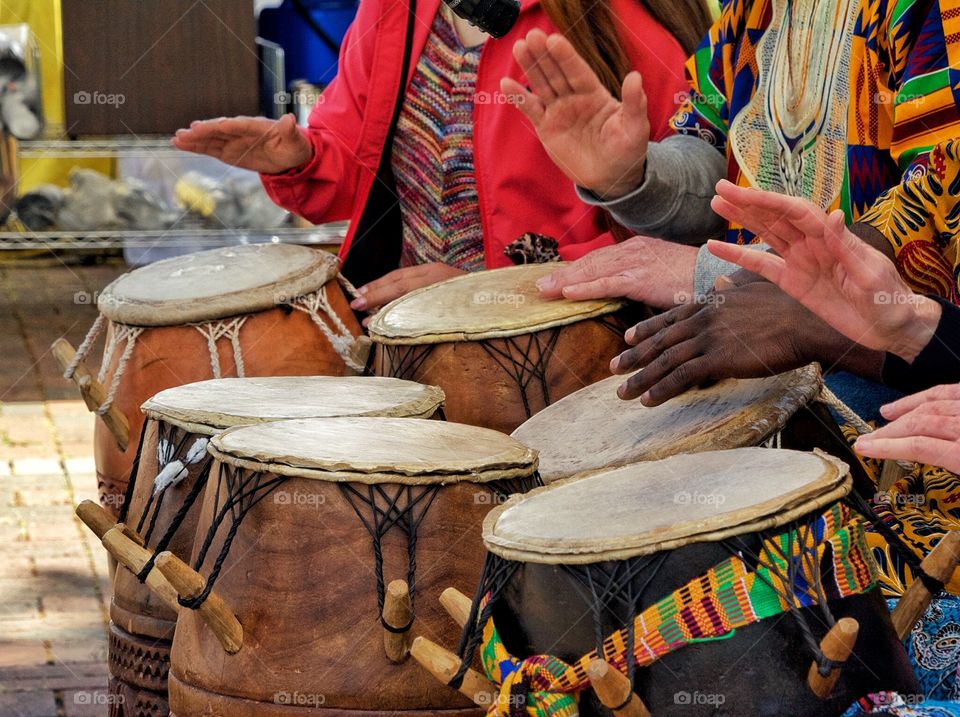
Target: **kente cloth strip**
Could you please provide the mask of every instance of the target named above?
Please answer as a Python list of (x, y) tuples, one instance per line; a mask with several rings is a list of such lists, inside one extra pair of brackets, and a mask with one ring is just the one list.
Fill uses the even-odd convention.
[[(856, 3), (825, 3), (818, 0), (724, 0), (721, 14), (686, 65), (692, 93), (670, 121), (674, 131), (699, 137), (715, 146), (728, 159), (728, 180), (749, 187), (753, 176), (760, 188), (801, 193), (831, 209), (841, 208), (851, 224), (872, 206), (880, 194), (905, 178), (926, 173), (930, 148), (960, 134), (960, 97), (955, 68), (960, 67), (960, 0), (861, 0)], [(729, 242), (752, 243), (756, 237), (737, 225), (730, 225), (725, 237)]]
[[(838, 503), (810, 523), (809, 528), (792, 529), (764, 540), (757, 568), (751, 569), (736, 554), (641, 612), (633, 619), (633, 656), (636, 666), (644, 667), (694, 641), (723, 637), (736, 629), (791, 610), (818, 605), (818, 593), (827, 601), (864, 593), (873, 587), (878, 576), (867, 547), (862, 519), (847, 506)], [(482, 662), (489, 678), (499, 685), (500, 693), (497, 703), (489, 708), (488, 714), (508, 717), (515, 713), (519, 697), (526, 700), (526, 713), (532, 717), (573, 717), (578, 711), (578, 694), (591, 686), (586, 671), (591, 661), (601, 656), (595, 649), (572, 664), (548, 655), (537, 655), (521, 660), (510, 654), (502, 643), (491, 617), (483, 627)], [(601, 657), (626, 675), (629, 639), (629, 625), (604, 639)], [(791, 585), (783, 578), (795, 576)], [(491, 597), (487, 593), (480, 611)]]

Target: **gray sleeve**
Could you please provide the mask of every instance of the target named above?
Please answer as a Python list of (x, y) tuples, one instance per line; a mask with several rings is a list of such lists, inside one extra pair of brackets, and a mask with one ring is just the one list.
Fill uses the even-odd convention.
[(726, 159), (715, 147), (696, 137), (685, 135), (673, 135), (660, 142), (649, 143), (644, 181), (636, 190), (622, 197), (607, 201), (581, 187), (576, 188), (580, 197), (587, 204), (601, 207), (608, 211), (616, 221), (636, 233), (685, 244), (701, 244), (708, 238), (722, 232), (724, 221), (711, 210), (710, 201), (714, 195), (716, 183), (727, 175)]
[[(695, 295), (699, 300), (713, 289), (717, 278), (731, 274), (742, 269), (737, 265), (720, 259), (709, 252), (706, 246), (702, 246), (699, 251), (696, 264), (694, 279), (694, 289)], [(763, 251), (769, 250), (769, 246), (763, 243), (750, 244), (751, 249)]]

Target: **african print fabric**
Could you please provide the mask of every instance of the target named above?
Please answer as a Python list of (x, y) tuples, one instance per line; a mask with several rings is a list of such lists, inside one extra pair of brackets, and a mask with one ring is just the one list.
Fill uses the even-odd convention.
[(829, 601), (868, 591), (875, 585), (876, 572), (865, 542), (862, 520), (843, 504), (835, 504), (807, 527), (789, 530), (765, 540), (757, 568), (752, 571), (739, 556), (733, 556), (642, 611), (633, 620), (633, 641), (627, 626), (603, 639), (602, 656), (595, 649), (571, 665), (551, 655), (536, 655), (520, 660), (506, 651), (491, 617), (484, 626), (481, 659), (488, 677), (500, 688), (499, 701), (488, 710), (488, 714), (510, 717), (519, 689), (526, 701), (526, 713), (532, 717), (572, 717), (577, 714), (578, 693), (588, 688), (587, 666), (599, 656), (626, 675), (631, 643), (634, 663), (641, 668), (691, 643), (729, 635), (733, 630), (782, 613), (794, 607), (803, 608), (819, 604), (820, 595)]
[[(865, 0), (828, 3), (815, 0), (725, 0), (721, 15), (688, 63), (687, 70), (693, 92), (670, 122), (676, 131), (701, 137), (728, 157), (728, 178), (738, 184), (803, 195), (816, 200), (825, 209), (841, 208), (852, 223), (871, 207), (880, 194), (906, 177), (926, 173), (929, 148), (960, 134), (960, 0)], [(738, 226), (728, 228), (727, 241), (742, 243), (754, 241), (753, 235)]]
[[(918, 560), (922, 560), (947, 532), (960, 529), (960, 477), (942, 468), (926, 465), (916, 465), (909, 473), (883, 492), (878, 490), (869, 502), (882, 522), (900, 536), (904, 545), (912, 551)], [(913, 571), (887, 539), (873, 528), (867, 527), (866, 540), (878, 568), (878, 585), (887, 597), (900, 597), (913, 581)], [(856, 455), (857, 459), (874, 485), (880, 486), (881, 461)], [(852, 425), (841, 425), (842, 434), (852, 446), (859, 434)], [(960, 581), (956, 578), (945, 586), (948, 593), (960, 595)]]
[[(960, 683), (957, 678), (960, 667), (960, 598), (947, 594), (934, 599), (924, 614), (903, 641), (919, 683), (923, 695), (926, 699), (960, 701)], [(897, 600), (891, 598), (887, 603), (891, 611), (897, 605)]]
[(448, 20), (438, 12), (410, 84), (398, 122), (391, 161), (399, 197), (403, 228), (401, 267), (440, 261), (468, 272), (485, 268), (483, 240), (473, 157), (473, 112), (480, 48), (465, 48)]
[(934, 294), (955, 303), (960, 303), (960, 190), (960, 141), (953, 140), (936, 146), (929, 155), (927, 171), (913, 174), (883, 194), (872, 208), (859, 221), (870, 225), (884, 235), (894, 248), (898, 270), (912, 288), (919, 293)]

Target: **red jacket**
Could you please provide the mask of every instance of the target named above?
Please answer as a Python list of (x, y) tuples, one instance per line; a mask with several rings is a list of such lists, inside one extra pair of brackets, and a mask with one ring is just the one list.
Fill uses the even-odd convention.
[[(275, 202), (315, 223), (351, 219), (351, 228), (340, 252), (346, 275), (359, 284), (373, 279), (398, 266), (401, 237), (399, 213), (387, 147), (401, 106), (402, 58), (407, 57), (406, 82), (413, 74), (441, 0), (363, 0), (342, 45), (338, 75), (323, 93), (304, 132), (314, 148), (314, 158), (305, 166), (288, 174), (261, 177), (268, 192)], [(506, 105), (498, 84), (504, 75), (525, 81), (512, 53), (513, 44), (534, 28), (556, 31), (537, 0), (521, 0), (521, 13), (515, 26), (504, 38), (487, 40), (480, 55), (474, 113), (474, 150), (476, 182), (487, 266), (491, 268), (511, 264), (502, 248), (529, 230), (559, 239), (563, 259), (575, 259), (593, 249), (613, 242), (601, 211), (583, 204), (576, 196), (573, 185), (549, 158), (528, 121), (516, 108)], [(611, 0), (612, 15), (623, 21), (622, 35), (631, 64), (643, 73), (654, 140), (668, 133), (667, 122), (688, 86), (684, 74), (685, 53), (677, 41), (637, 0)], [(416, 18), (410, 33), (410, 10), (414, 1)]]

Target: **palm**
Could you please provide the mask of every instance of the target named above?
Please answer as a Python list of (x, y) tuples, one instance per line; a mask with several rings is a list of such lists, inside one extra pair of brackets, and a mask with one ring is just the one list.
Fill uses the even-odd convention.
[(196, 122), (187, 130), (179, 131), (173, 141), (174, 145), (183, 150), (211, 156), (231, 165), (264, 173), (280, 173), (299, 166), (309, 160), (312, 151), (308, 142), (298, 130), (292, 117), (287, 116), (279, 120), (243, 117)]
[(621, 104), (604, 90), (585, 94), (575, 94), (563, 97), (547, 105), (543, 116), (536, 128), (539, 138), (555, 163), (576, 183), (585, 187), (598, 187), (607, 183), (607, 177), (627, 174), (646, 154), (647, 137), (640, 127), (626, 128)]
[(517, 98), (518, 107), (530, 121), (547, 152), (562, 171), (576, 183), (604, 196), (613, 197), (627, 193), (637, 185), (642, 177), (649, 134), (646, 100), (640, 75), (635, 72), (628, 75), (622, 86), (622, 102), (614, 98), (585, 61), (580, 57), (567, 39), (560, 35), (547, 36), (535, 29), (515, 45), (514, 54), (530, 85), (529, 90), (512, 78), (504, 78), (500, 86), (506, 95)]

